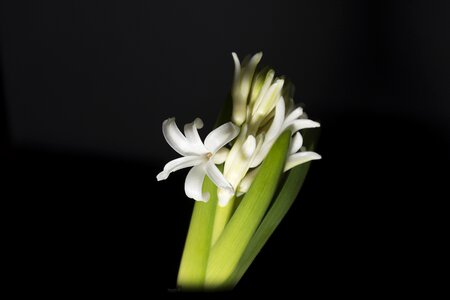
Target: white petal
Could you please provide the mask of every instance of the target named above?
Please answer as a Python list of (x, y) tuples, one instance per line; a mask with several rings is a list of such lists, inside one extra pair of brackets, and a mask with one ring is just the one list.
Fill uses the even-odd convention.
[(184, 127), (184, 131), (186, 138), (188, 142), (194, 150), (195, 151), (199, 153), (203, 153), (205, 154), (208, 152), (202, 142), (197, 129), (201, 129), (203, 126), (203, 121), (199, 118), (195, 118), (194, 122), (186, 124)]
[(249, 97), (249, 100), (248, 113), (252, 114), (251, 113), (253, 106), (258, 97), (263, 86), (266, 78), (267, 72), (261, 71), (263, 72), (260, 72), (256, 73), (255, 77), (253, 80), (252, 84), (251, 93)]
[(253, 78), (254, 73), (257, 65), (260, 61), (262, 57), (262, 52), (259, 52), (252, 57), (249, 62), (245, 67), (242, 76), (240, 86), (242, 96), (247, 100), (248, 96)]
[(211, 180), (218, 187), (227, 190), (231, 193), (234, 193), (234, 190), (230, 183), (226, 180), (224, 176), (217, 167), (212, 161), (209, 161), (206, 165), (206, 173)]
[(291, 123), (292, 122), (299, 118), (303, 113), (303, 109), (301, 107), (297, 107), (297, 108), (293, 110), (293, 111), (289, 113), (285, 120), (284, 124), (287, 126), (289, 126)]
[(228, 170), (224, 172), (224, 174), (229, 183), (236, 189), (241, 181), (247, 173), (253, 160), (255, 156), (260, 150), (264, 139), (262, 134), (259, 134), (256, 138), (256, 147), (254, 153), (251, 157), (247, 158), (241, 154), (236, 156), (233, 161)]
[(204, 177), (205, 179), (206, 172), (205, 168), (206, 164), (202, 164), (192, 168), (189, 172), (186, 178), (185, 183), (185, 192), (188, 197), (198, 201), (208, 202), (209, 198), (209, 193), (204, 193), (202, 192)]
[(239, 60), (235, 52), (232, 53), (235, 66), (234, 83), (233, 81), (232, 94), (233, 103), (232, 112), (232, 120), (235, 124), (240, 125), (245, 121), (246, 117), (246, 105), (247, 97), (242, 94), (241, 84), (242, 78), (242, 74), (246, 68), (241, 68)]
[(167, 163), (164, 167), (163, 171), (158, 174), (157, 176), (157, 180), (159, 181), (167, 179), (170, 173), (174, 172), (181, 169), (194, 166), (200, 164), (206, 160), (204, 157), (196, 156), (185, 156), (187, 157), (183, 157), (175, 159)]
[(299, 152), (289, 156), (286, 162), (284, 170), (285, 172), (289, 170), (294, 167), (312, 160), (316, 160), (321, 159), (320, 155), (314, 152)]
[(262, 149), (263, 146), (266, 141), (265, 137), (263, 133), (260, 133), (256, 138), (256, 148), (250, 160), (247, 170), (247, 172), (249, 168), (253, 168), (252, 166), (255, 159), (258, 154)]
[(272, 84), (274, 77), (275, 73), (273, 70), (269, 70), (267, 74), (263, 85), (261, 88), (257, 98), (255, 101), (252, 112), (252, 115), (255, 115), (259, 107), (267, 92)]
[(246, 140), (242, 146), (241, 151), (245, 158), (248, 158), (252, 156), (255, 150), (256, 146), (256, 140), (254, 136), (253, 135), (249, 135)]
[(270, 113), (277, 103), (281, 95), (281, 92), (284, 84), (284, 80), (282, 79), (277, 79), (270, 87), (262, 99), (258, 107), (254, 108), (253, 116), (259, 118), (262, 116), (263, 118), (268, 114)]
[(254, 169), (246, 174), (246, 175), (241, 181), (237, 190), (238, 194), (241, 195), (247, 193), (256, 176), (259, 171), (260, 168), (256, 168)]
[(267, 125), (268, 124), (272, 122), (275, 115), (275, 111), (277, 110), (272, 110), (262, 121), (259, 126), (260, 129)]
[(284, 98), (282, 97), (281, 96), (276, 106), (274, 119), (273, 120), (271, 125), (266, 135), (266, 139), (270, 140), (273, 139), (277, 138), (280, 133), (281, 135), (281, 130), (283, 123), (285, 115), (285, 105)]
[(232, 119), (233, 123), (240, 126), (245, 122), (247, 115), (247, 105), (244, 98), (240, 96), (233, 96), (233, 102)]
[(292, 154), (293, 154), (299, 151), (299, 150), (302, 146), (303, 142), (303, 138), (299, 131), (297, 132), (292, 138), (290, 145), (289, 153)]
[(275, 140), (267, 141), (265, 140), (261, 147), (257, 152), (250, 165), (250, 168), (254, 168), (261, 164), (263, 160), (264, 160), (271, 148)]
[(233, 51), (232, 55), (235, 67), (234, 74), (234, 80), (235, 84), (237, 84), (237, 80), (238, 82), (239, 80), (241, 69), (240, 62), (238, 57), (236, 53), (234, 52)]
[(222, 125), (215, 129), (210, 133), (208, 135), (205, 139), (204, 145), (211, 153), (215, 154), (218, 150), (231, 141), (239, 134), (239, 128), (231, 122), (229, 122)]
[[(240, 197), (245, 194), (245, 193), (238, 190), (236, 193), (236, 197)], [(219, 204), (220, 206), (220, 201)]]
[(248, 129), (247, 123), (246, 125), (245, 123), (242, 127), (238, 137), (234, 142), (232, 147), (224, 164), (224, 174), (225, 174), (230, 171), (230, 167), (231, 169), (234, 164), (234, 162), (240, 155), (240, 150), (242, 145), (245, 141), (247, 135)]
[(185, 137), (178, 128), (175, 121), (175, 118), (169, 118), (163, 122), (162, 127), (163, 134), (167, 142), (175, 151), (184, 156), (195, 155), (200, 154), (196, 152), (191, 146)]
[(292, 122), (292, 123), (289, 127), (289, 129), (293, 132), (295, 132), (299, 130), (309, 128), (313, 128), (320, 127), (320, 123), (313, 121), (309, 119), (299, 119)]
[(223, 147), (218, 151), (216, 153), (212, 158), (215, 164), (220, 164), (224, 163), (228, 156), (229, 152), (230, 152), (228, 148)]

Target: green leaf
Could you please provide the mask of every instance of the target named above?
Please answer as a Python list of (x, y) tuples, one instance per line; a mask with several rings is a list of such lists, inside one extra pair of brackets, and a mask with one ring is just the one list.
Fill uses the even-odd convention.
[(258, 228), (248, 245), (242, 257), (229, 282), (230, 286), (235, 286), (242, 277), (255, 258), (284, 217), (294, 201), (302, 185), (308, 171), (311, 162), (308, 162), (292, 169), (289, 174), (279, 194), (274, 203), (269, 210), (266, 216)]
[[(308, 172), (311, 162), (307, 162), (292, 169), (289, 173), (277, 197), (250, 241), (237, 267), (226, 284), (230, 287), (234, 287), (242, 277), (265, 244), (282, 220), (294, 202), (302, 186)], [(318, 138), (319, 130), (315, 129), (313, 130), (305, 130), (305, 145), (307, 149), (312, 151), (314, 148)]]
[[(214, 221), (211, 245), (214, 245), (234, 211), (232, 204), (234, 200), (234, 198), (230, 200), (229, 206), (223, 207), (217, 206), (215, 214), (215, 221)], [(230, 121), (232, 113), (232, 102), (231, 91), (227, 97), (223, 104), (216, 121), (214, 127), (215, 128), (225, 123)], [(223, 171), (223, 164), (220, 169)]]
[(217, 241), (211, 250), (206, 273), (205, 284), (206, 289), (225, 288), (224, 284), (229, 278), (239, 263), (240, 259), (272, 200), (274, 194), (280, 177), (282, 173), (290, 140), (290, 132), (288, 131), (280, 136), (272, 148), (261, 166), (261, 169), (249, 190), (236, 210)]
[(203, 188), (204, 192), (209, 192), (210, 198), (208, 202), (195, 201), (194, 208), (192, 215), (188, 233), (180, 265), (177, 282), (178, 288), (182, 290), (200, 290), (203, 288), (207, 265), (211, 244), (212, 233), (217, 202), (217, 188), (213, 182), (206, 176), (204, 181)]

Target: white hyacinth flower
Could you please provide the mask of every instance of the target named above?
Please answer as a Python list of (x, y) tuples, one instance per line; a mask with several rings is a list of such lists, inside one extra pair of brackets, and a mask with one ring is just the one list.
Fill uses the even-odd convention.
[[(283, 97), (281, 96), (276, 104), (275, 113), (272, 123), (266, 134), (263, 145), (260, 150), (257, 154), (251, 165), (251, 168), (254, 168), (261, 164), (264, 159), (267, 155), (272, 146), (279, 136), (287, 129), (291, 130), (292, 134), (294, 134), (300, 130), (310, 128), (315, 128), (320, 127), (319, 123), (311, 120), (302, 118), (303, 113), (303, 109), (299, 107), (286, 114), (286, 105)], [(302, 141), (299, 147), (294, 151), (297, 152), (302, 145)]]
[[(263, 135), (259, 134), (256, 138), (252, 135), (246, 135), (247, 127), (243, 126), (242, 133), (233, 146), (229, 156), (225, 162), (224, 169), (224, 175), (227, 180), (233, 187), (235, 191), (242, 180), (247, 173), (255, 157), (256, 153), (258, 153), (263, 143)], [(229, 189), (220, 189), (219, 187), (218, 192), (219, 206), (223, 207), (227, 206), (229, 202), (235, 194), (233, 191), (231, 194)]]
[(286, 104), (284, 99), (281, 95), (275, 109), (275, 113), (270, 126), (267, 131), (262, 145), (252, 161), (250, 168), (256, 168), (246, 174), (236, 189), (238, 196), (246, 193), (250, 187), (258, 171), (258, 167), (262, 162), (279, 136), (287, 129), (291, 130), (293, 136), (291, 140), (288, 157), (287, 157), (284, 170), (286, 172), (294, 167), (312, 160), (322, 159), (320, 155), (311, 151), (305, 151), (297, 152), (303, 147), (303, 138), (299, 131), (303, 129), (320, 127), (320, 123), (304, 118), (305, 116), (301, 107), (293, 109), (290, 112), (286, 113)]
[(254, 104), (252, 108), (250, 120), (250, 125), (253, 130), (256, 130), (260, 125), (263, 120), (272, 112), (275, 107), (281, 96), (284, 83), (284, 79), (276, 79), (268, 88), (267, 90), (261, 89), (259, 95)]
[(299, 165), (313, 160), (318, 160), (322, 158), (318, 153), (311, 151), (302, 151), (298, 152), (299, 150), (303, 150), (303, 139), (299, 131), (293, 137), (290, 145), (289, 154), (286, 161), (284, 171), (285, 172)]
[(182, 156), (169, 162), (165, 165), (164, 170), (157, 175), (158, 181), (167, 179), (170, 173), (185, 168), (192, 167), (187, 176), (185, 182), (185, 192), (188, 197), (198, 201), (205, 202), (209, 200), (209, 193), (203, 193), (202, 188), (204, 179), (206, 174), (219, 188), (226, 190), (231, 193), (234, 193), (234, 189), (231, 184), (227, 181), (216, 165), (224, 162), (226, 158), (228, 149), (222, 148), (235, 138), (239, 133), (239, 128), (230, 122), (223, 124), (208, 134), (203, 144), (197, 130), (203, 127), (203, 122), (199, 117), (195, 121), (184, 126), (184, 136), (175, 124), (175, 118), (169, 118), (163, 122), (162, 128), (164, 137), (169, 145)]

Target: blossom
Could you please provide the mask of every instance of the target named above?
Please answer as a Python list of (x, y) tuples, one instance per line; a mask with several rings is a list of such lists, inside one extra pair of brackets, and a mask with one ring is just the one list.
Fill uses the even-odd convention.
[[(233, 186), (234, 190), (238, 187), (240, 182), (248, 171), (257, 153), (259, 152), (264, 140), (263, 135), (260, 134), (255, 137), (254, 135), (248, 134), (248, 125), (243, 125), (239, 136), (234, 143), (224, 164), (224, 175), (228, 182)], [(231, 200), (235, 193), (230, 191), (230, 189), (224, 189), (218, 188), (219, 206), (223, 207), (227, 206), (230, 200)]]
[[(286, 171), (302, 163), (321, 158), (317, 153), (310, 151), (302, 151), (303, 139), (299, 131), (303, 129), (320, 127), (320, 124), (307, 118), (301, 107), (294, 108), (293, 91), (293, 85), (284, 79), (275, 77), (275, 71), (267, 68), (257, 72), (257, 67), (262, 57), (261, 52), (251, 57), (246, 58), (241, 65), (236, 53), (232, 53), (235, 68), (233, 84), (231, 94), (233, 105), (231, 121), (216, 129), (207, 136), (203, 144), (196, 130), (203, 126), (203, 122), (199, 119), (185, 126), (185, 136), (177, 128), (174, 118), (166, 120), (163, 124), (163, 132), (167, 141), (172, 148), (183, 156), (168, 163), (157, 177), (158, 180), (166, 179), (171, 172), (184, 168), (192, 167), (186, 178), (185, 191), (187, 196), (196, 200), (205, 201), (209, 199), (208, 193), (202, 193), (202, 185), (205, 174), (216, 184), (219, 202), (219, 206), (224, 207), (235, 197), (247, 192), (257, 174), (260, 166), (276, 141), (284, 131), (289, 130), (291, 134), (291, 143), (284, 170)], [(215, 166), (224, 162), (223, 173)], [(232, 141), (230, 150), (223, 147)], [(218, 140), (213, 145), (210, 140)]]
[(286, 103), (283, 97), (280, 97), (275, 109), (275, 111), (271, 125), (267, 131), (263, 142), (259, 150), (256, 154), (250, 166), (252, 169), (242, 178), (236, 191), (238, 196), (246, 193), (250, 187), (259, 170), (259, 166), (262, 162), (277, 139), (285, 130), (290, 130), (292, 134), (289, 150), (285, 165), (284, 172), (285, 172), (303, 163), (313, 160), (321, 159), (321, 156), (315, 152), (311, 151), (298, 151), (300, 150), (304, 150), (303, 143), (303, 138), (299, 130), (310, 128), (315, 128), (320, 127), (319, 123), (306, 118), (306, 114), (303, 113), (303, 109), (300, 107), (293, 109), (292, 107), (286, 111)]
[[(274, 109), (278, 100), (282, 93), (285, 80), (280, 78), (274, 78), (275, 74), (273, 70), (268, 69), (255, 73), (256, 68), (262, 57), (261, 52), (248, 59), (241, 65), (236, 53), (232, 53), (235, 67), (234, 80), (232, 90), (233, 109), (232, 114), (232, 121), (237, 125), (241, 126), (241, 131), (238, 138), (234, 143), (226, 160), (224, 166), (224, 176), (235, 190), (241, 181), (255, 162), (256, 156), (260, 152), (265, 140), (265, 132), (259, 132), (261, 125)], [(234, 194), (228, 189), (222, 189), (219, 187), (218, 192), (219, 202), (219, 206), (226, 206), (232, 198)]]
[(311, 151), (305, 151), (304, 147), (302, 147), (303, 139), (300, 133), (298, 131), (292, 139), (289, 151), (289, 154), (286, 160), (284, 171), (285, 172), (299, 165), (313, 160), (318, 160), (322, 158), (318, 153)]
[[(286, 111), (286, 106), (284, 98), (281, 96), (279, 99), (275, 109), (275, 113), (270, 127), (267, 132), (262, 146), (259, 152), (256, 156), (251, 165), (251, 168), (254, 168), (261, 164), (272, 146), (280, 135), (286, 130), (290, 130), (294, 137), (291, 141), (290, 151), (290, 155), (288, 158), (289, 164), (292, 165), (289, 169), (299, 164), (294, 163), (298, 161), (297, 158), (307, 155), (307, 154), (293, 156), (290, 160), (289, 158), (301, 148), (303, 143), (303, 139), (301, 135), (298, 131), (303, 129), (320, 127), (319, 123), (306, 118), (302, 108), (300, 107)], [(318, 157), (319, 156), (310, 154), (314, 157)]]
[[(257, 72), (256, 68), (262, 57), (262, 53), (256, 54), (241, 65), (236, 54), (232, 53), (235, 67), (234, 81), (232, 89), (233, 106), (232, 121), (242, 127), (239, 136), (234, 143), (224, 164), (224, 176), (232, 186), (238, 197), (247, 191), (256, 175), (261, 164), (280, 135), (286, 130), (290, 130), (292, 135), (289, 155), (286, 161), (285, 171), (305, 162), (315, 159), (320, 159), (320, 155), (310, 151), (298, 152), (302, 146), (303, 140), (299, 130), (319, 127), (320, 123), (307, 119), (301, 107), (294, 108), (293, 93), (293, 87), (282, 78), (275, 78), (275, 71), (267, 69)], [(218, 191), (219, 205), (226, 207), (235, 194), (230, 192), (230, 189), (223, 189), (219, 187)]]
[(157, 176), (158, 181), (167, 179), (170, 173), (185, 168), (192, 167), (188, 173), (185, 182), (185, 192), (188, 197), (196, 200), (206, 202), (209, 198), (209, 193), (202, 192), (203, 181), (206, 175), (219, 187), (234, 194), (234, 188), (225, 178), (216, 165), (224, 162), (228, 153), (228, 149), (223, 147), (239, 135), (239, 128), (231, 122), (226, 123), (220, 126), (207, 135), (203, 143), (197, 130), (203, 128), (203, 123), (201, 119), (197, 118), (191, 123), (184, 125), (184, 136), (177, 126), (174, 118), (169, 118), (163, 122), (162, 127), (163, 134), (168, 144), (177, 152), (183, 156), (167, 163), (162, 171)]

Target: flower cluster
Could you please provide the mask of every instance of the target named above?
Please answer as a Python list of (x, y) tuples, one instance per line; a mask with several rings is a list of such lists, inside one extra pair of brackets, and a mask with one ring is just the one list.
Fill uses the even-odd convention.
[[(162, 124), (164, 137), (170, 146), (183, 157), (175, 159), (166, 164), (163, 171), (156, 176), (158, 180), (165, 180), (170, 173), (183, 168), (192, 167), (186, 178), (185, 185), (185, 192), (188, 197), (200, 201), (205, 201), (209, 200), (209, 195), (202, 192), (203, 178), (207, 175), (218, 187), (219, 206), (227, 206), (234, 197), (243, 195), (247, 192), (259, 170), (259, 167), (264, 160), (272, 146), (280, 135), (288, 129), (291, 133), (291, 140), (289, 154), (286, 160), (285, 171), (303, 163), (321, 158), (319, 154), (311, 151), (305, 151), (302, 147), (303, 139), (301, 133), (302, 129), (319, 127), (321, 125), (307, 118), (301, 107), (295, 107), (293, 97), (293, 88), (281, 78), (276, 78), (274, 70), (268, 69), (257, 71), (257, 66), (262, 57), (262, 53), (258, 53), (241, 64), (236, 54), (232, 53), (235, 68), (232, 92), (233, 107), (231, 121), (220, 126), (209, 133), (203, 143), (197, 131), (203, 127), (203, 122), (198, 117), (194, 122), (184, 125), (184, 136), (176, 125), (174, 117), (166, 120)], [(216, 165), (223, 164), (223, 174)]]

